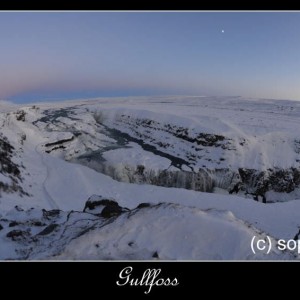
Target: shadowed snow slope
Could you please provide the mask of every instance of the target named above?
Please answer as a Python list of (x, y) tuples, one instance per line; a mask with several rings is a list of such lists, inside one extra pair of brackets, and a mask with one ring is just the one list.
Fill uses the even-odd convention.
[[(254, 258), (249, 245), (254, 234), (259, 235), (258, 232), (248, 227), (245, 223), (238, 220), (229, 212), (215, 210), (203, 211), (195, 208), (183, 207), (179, 205), (172, 205), (164, 204), (149, 208), (145, 208), (122, 215), (115, 221), (100, 229), (96, 229), (73, 241), (67, 246), (59, 258), (92, 259), (151, 259), (155, 258), (164, 259), (249, 259)], [(273, 252), (269, 257), (275, 259), (277, 255)], [(269, 255), (258, 255), (258, 258), (267, 258)]]
[[(2, 228), (0, 232), (1, 241), (0, 258), (5, 259), (91, 259), (95, 260), (120, 259), (161, 259), (165, 260), (206, 259), (214, 260), (233, 259), (293, 259), (292, 253), (281, 253), (274, 248), (269, 254), (263, 253), (253, 254), (249, 245), (254, 235), (258, 238), (262, 239), (267, 237), (248, 224), (236, 218), (231, 212), (214, 209), (205, 210), (168, 203), (153, 205), (144, 203), (132, 210), (120, 207), (116, 202), (99, 197), (100, 201), (95, 200), (89, 202), (91, 208), (90, 213), (78, 212), (65, 212), (57, 210), (47, 211), (40, 211), (35, 209), (24, 211), (17, 207), (0, 220)], [(103, 209), (100, 212), (90, 204), (94, 203)], [(274, 246), (276, 241), (272, 239)]]

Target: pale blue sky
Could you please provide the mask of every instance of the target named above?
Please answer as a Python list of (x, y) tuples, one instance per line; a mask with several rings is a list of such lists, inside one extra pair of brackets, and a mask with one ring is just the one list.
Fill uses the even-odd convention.
[(249, 97), (293, 99), (300, 100), (300, 12), (136, 12), (0, 12), (0, 98), (24, 102), (34, 100), (62, 99), (103, 96), (160, 95), (180, 94), (193, 95), (238, 95)]

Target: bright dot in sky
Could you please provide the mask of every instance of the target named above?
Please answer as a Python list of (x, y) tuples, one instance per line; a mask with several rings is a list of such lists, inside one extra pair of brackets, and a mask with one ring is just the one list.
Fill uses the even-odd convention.
[(220, 31), (223, 33), (224, 33), (224, 30)]

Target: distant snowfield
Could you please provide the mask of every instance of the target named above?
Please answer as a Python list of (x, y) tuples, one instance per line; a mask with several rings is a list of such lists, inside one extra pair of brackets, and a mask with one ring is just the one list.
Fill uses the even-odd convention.
[[(49, 103), (20, 106), (0, 102), (0, 119), (1, 133), (14, 148), (13, 162), (19, 165), (22, 179), (17, 182), (30, 196), (18, 192), (0, 190), (0, 236), (1, 242), (0, 259), (23, 259), (20, 250), (29, 241), (13, 240), (6, 235), (11, 231), (22, 227), (25, 223), (12, 228), (4, 219), (17, 220), (15, 205), (25, 210), (35, 209), (40, 210), (83, 211), (86, 202), (92, 194), (116, 200), (120, 206), (133, 209), (141, 203), (166, 204), (158, 207), (139, 211), (130, 218), (123, 214), (106, 226), (92, 229), (60, 246), (59, 250), (28, 254), (26, 258), (49, 259), (225, 259), (296, 259), (298, 254), (277, 251), (274, 246), (269, 256), (264, 253), (253, 254), (251, 248), (252, 236), (263, 238), (270, 237), (274, 245), (278, 239), (293, 239), (298, 234), (300, 226), (300, 193), (297, 187), (290, 192), (281, 193), (271, 190), (266, 193), (268, 199), (281, 202), (265, 204), (240, 195), (229, 195), (228, 190), (215, 188), (216, 193), (207, 193), (190, 189), (160, 186), (149, 183), (161, 177), (159, 171), (197, 173), (200, 168), (237, 170), (243, 168), (264, 171), (270, 169), (300, 169), (300, 148), (297, 143), (300, 126), (300, 102), (222, 97), (136, 97), (111, 99), (107, 98)], [(0, 170), (0, 183), (10, 184), (14, 176)], [(18, 120), (18, 111), (25, 111), (25, 121)], [(190, 178), (180, 174), (177, 185)], [(33, 237), (38, 232), (34, 229), (28, 234)], [(229, 178), (220, 178), (221, 185)], [(150, 178), (145, 184), (145, 175)]]

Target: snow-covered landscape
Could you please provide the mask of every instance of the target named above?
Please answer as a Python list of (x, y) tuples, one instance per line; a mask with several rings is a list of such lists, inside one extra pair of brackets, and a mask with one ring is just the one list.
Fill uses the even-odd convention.
[[(149, 97), (105, 98), (19, 105), (4, 101), (0, 102), (0, 246), (0, 259), (5, 260), (45, 259), (50, 260), (211, 260), (241, 260), (252, 259), (292, 260), (300, 258), (297, 251), (282, 251), (275, 246), (280, 239), (297, 241), (300, 231), (300, 102), (283, 100), (253, 99), (238, 97), (155, 96)], [(271, 242), (270, 251), (253, 251), (253, 238)]]

